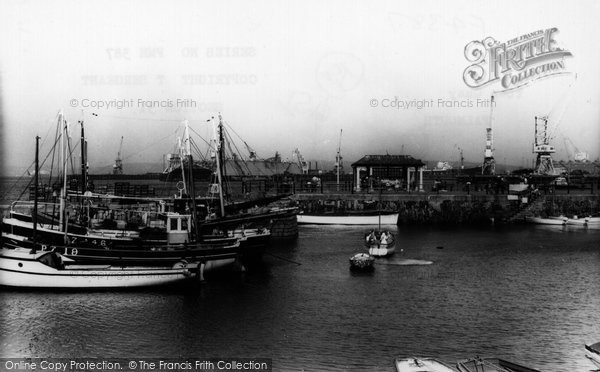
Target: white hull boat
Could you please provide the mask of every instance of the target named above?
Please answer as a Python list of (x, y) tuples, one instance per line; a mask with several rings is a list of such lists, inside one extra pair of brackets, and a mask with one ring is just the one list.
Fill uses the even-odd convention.
[(585, 345), (586, 352), (586, 356), (599, 370), (600, 368), (600, 342), (590, 345)]
[(333, 225), (379, 225), (377, 224), (386, 225), (397, 225), (398, 218), (399, 214), (394, 213), (392, 214), (383, 214), (380, 216), (376, 214), (362, 215), (358, 214), (340, 215), (322, 215), (300, 214), (297, 215), (297, 224), (310, 224)]
[(370, 234), (365, 234), (365, 244), (368, 249), (370, 255), (377, 257), (383, 257), (391, 255), (395, 253), (395, 237), (390, 233), (388, 231), (384, 238), (382, 233), (377, 232), (373, 232)]
[(574, 216), (574, 217), (568, 220), (567, 223), (569, 225), (576, 225), (585, 226), (596, 227), (600, 227), (600, 217), (580, 217)]
[(396, 372), (456, 372), (456, 370), (448, 365), (440, 361), (433, 358), (417, 357), (410, 357), (412, 358), (396, 359), (395, 362)]
[(375, 247), (369, 248), (369, 254), (376, 257), (384, 257), (389, 256), (395, 253), (395, 248), (396, 247), (393, 246), (389, 247)]
[(169, 267), (124, 267), (105, 265), (71, 265), (59, 254), (55, 252), (39, 251), (33, 253), (28, 249), (12, 249), (2, 248), (0, 255), (0, 285), (5, 286), (27, 288), (52, 288), (56, 289), (77, 288), (87, 289), (96, 288), (119, 288), (156, 286), (174, 284), (191, 280), (197, 277), (202, 278), (205, 264), (181, 262)]
[(566, 225), (569, 219), (565, 217), (551, 217), (547, 218), (539, 217), (527, 216), (526, 218), (526, 222), (535, 224), (554, 225)]

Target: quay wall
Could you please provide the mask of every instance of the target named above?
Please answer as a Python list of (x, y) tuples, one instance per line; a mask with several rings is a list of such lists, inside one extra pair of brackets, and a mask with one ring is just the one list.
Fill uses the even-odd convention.
[(540, 196), (534, 201), (529, 200), (525, 204), (521, 198), (517, 200), (509, 200), (509, 196), (505, 194), (494, 195), (480, 194), (438, 194), (424, 193), (402, 194), (351, 194), (347, 193), (331, 194), (323, 194), (307, 193), (290, 196), (305, 213), (341, 213), (349, 211), (375, 210), (380, 206), (381, 210), (399, 212), (399, 224), (470, 224), (489, 223), (492, 219), (496, 222), (509, 221), (511, 217), (524, 210), (529, 215), (549, 216), (553, 215), (582, 216), (600, 213), (600, 195), (586, 193), (574, 194), (544, 195)]

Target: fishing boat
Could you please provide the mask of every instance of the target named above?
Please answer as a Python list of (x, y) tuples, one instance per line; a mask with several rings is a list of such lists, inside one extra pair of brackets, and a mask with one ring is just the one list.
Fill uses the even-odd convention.
[(399, 213), (390, 212), (380, 212), (374, 211), (372, 212), (362, 212), (339, 214), (317, 214), (301, 213), (297, 214), (297, 220), (298, 224), (338, 225), (397, 225)]
[(566, 225), (569, 219), (565, 217), (556, 217), (552, 218), (552, 217), (547, 218), (532, 216), (526, 216), (525, 218), (526, 222), (535, 224), (552, 225)]
[(350, 264), (350, 269), (358, 271), (372, 271), (374, 268), (374, 259), (371, 255), (364, 253), (358, 253), (352, 256), (351, 256), (349, 260)]
[(587, 358), (600, 369), (600, 342), (599, 342), (589, 345), (585, 345), (586, 355)]
[[(63, 183), (60, 189), (60, 203), (52, 206), (51, 218), (56, 217), (56, 222), (40, 220), (38, 196), (39, 137), (36, 137), (35, 176), (35, 193), (31, 212), (27, 214), (11, 213), (10, 217), (3, 220), (2, 236), (5, 246), (14, 249), (21, 248), (37, 250), (38, 243), (41, 251), (59, 251), (63, 256), (80, 264), (102, 263), (104, 264), (146, 266), (153, 265), (171, 265), (183, 259), (198, 261), (206, 264), (210, 263), (207, 267), (220, 267), (233, 263), (239, 254), (239, 240), (235, 237), (211, 237), (206, 239), (199, 237), (195, 213), (184, 214), (180, 213), (159, 211), (153, 214), (154, 222), (160, 222), (164, 229), (158, 238), (150, 238), (142, 235), (142, 231), (91, 229), (74, 227), (69, 218), (68, 208), (66, 167), (68, 158), (68, 125), (61, 112), (58, 116), (58, 127), (60, 128), (62, 149), (60, 154), (63, 167)], [(69, 234), (69, 228), (74, 231)]]
[(169, 267), (129, 267), (106, 265), (72, 265), (72, 261), (56, 252), (48, 251), (33, 251), (29, 249), (19, 248), (13, 249), (3, 248), (0, 252), (0, 286), (31, 288), (50, 288), (54, 289), (77, 288), (83, 289), (102, 288), (123, 288), (156, 286), (177, 284), (202, 277), (206, 264), (181, 262)]
[(427, 357), (411, 357), (409, 358), (396, 359), (395, 362), (396, 371), (399, 372), (457, 372), (457, 370), (448, 365), (443, 362), (433, 358)]
[(517, 364), (512, 362), (497, 358), (485, 358), (475, 357), (457, 363), (457, 368), (459, 372), (541, 372), (538, 370), (534, 369)]

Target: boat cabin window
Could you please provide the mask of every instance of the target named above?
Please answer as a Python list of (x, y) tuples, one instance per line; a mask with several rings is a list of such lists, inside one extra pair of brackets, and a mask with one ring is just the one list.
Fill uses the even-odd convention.
[(188, 228), (190, 223), (189, 220), (189, 215), (182, 216), (180, 215), (178, 216), (169, 216), (168, 219), (168, 231), (173, 232), (188, 232)]

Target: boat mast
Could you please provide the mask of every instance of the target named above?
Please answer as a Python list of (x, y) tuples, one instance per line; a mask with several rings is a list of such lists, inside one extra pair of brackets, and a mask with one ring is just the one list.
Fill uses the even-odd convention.
[(341, 159), (341, 147), (342, 133), (342, 129), (340, 129), (340, 136), (337, 154), (336, 158), (337, 178), (337, 184), (336, 182), (337, 187), (336, 187), (338, 192), (339, 190), (340, 175)]
[(32, 218), (33, 226), (33, 233), (32, 237), (33, 243), (33, 252), (35, 253), (36, 249), (37, 237), (37, 227), (38, 205), (38, 186), (39, 178), (38, 180), (39, 168), (39, 141), (40, 137), (36, 135), (36, 140), (35, 163), (35, 173), (34, 180), (35, 184), (34, 195), (34, 206)]
[[(65, 152), (64, 137), (65, 136), (64, 131), (64, 125), (63, 114), (61, 110), (58, 116), (58, 126), (60, 129), (60, 142), (59, 161), (61, 172), (61, 177), (66, 168), (63, 164), (63, 157)], [(59, 226), (61, 231), (64, 231), (64, 203), (65, 201), (63, 196), (64, 194), (64, 185), (61, 189), (59, 199)], [(66, 184), (66, 180), (64, 183)]]
[[(185, 140), (186, 142), (185, 147), (188, 159), (188, 167), (189, 175), (188, 179), (190, 184), (189, 186), (191, 203), (192, 203), (192, 222), (194, 230), (195, 235), (194, 240), (199, 239), (199, 233), (197, 219), (197, 212), (195, 191), (195, 187), (193, 173), (193, 157), (191, 152), (191, 148), (189, 132), (189, 122), (185, 119)], [(182, 165), (182, 175), (185, 173), (183, 167), (183, 162)]]
[(64, 234), (64, 240), (66, 244), (68, 242), (67, 231), (67, 227), (68, 223), (66, 213), (67, 185), (67, 166), (68, 154), (67, 150), (68, 146), (68, 123), (61, 112), (60, 118), (62, 129), (61, 139), (62, 149), (62, 160), (63, 164), (62, 168), (63, 174), (63, 186), (61, 192), (60, 205), (60, 209), (61, 227)]
[[(217, 138), (217, 126), (213, 117), (213, 137), (214, 147), (216, 154), (215, 158), (216, 158), (217, 171), (218, 183), (218, 190), (220, 205), (221, 217), (225, 216), (222, 182), (221, 158), (221, 148), (222, 142), (218, 139), (222, 138), (222, 134)], [(219, 129), (221, 129), (221, 122), (222, 118), (219, 112)]]
[(81, 138), (80, 142), (81, 148), (81, 168), (82, 186), (81, 188), (82, 192), (82, 196), (87, 190), (87, 171), (86, 156), (87, 144), (85, 140), (84, 129), (84, 120), (79, 121), (81, 128)]
[[(188, 194), (186, 179), (185, 174), (185, 168), (184, 159), (185, 155), (184, 153), (183, 146), (181, 138), (178, 137), (177, 141), (178, 141), (179, 156), (181, 173), (182, 175), (183, 188), (183, 192), (184, 194)], [(187, 132), (187, 128), (183, 132)]]
[(379, 182), (379, 192), (378, 211), (378, 231), (381, 232), (381, 203), (382, 189), (381, 182)]
[[(218, 153), (221, 166), (220, 168), (221, 178), (221, 192), (226, 193), (228, 189), (226, 183), (226, 164), (225, 159), (225, 141), (224, 132), (221, 114), (219, 112), (219, 123), (218, 127), (219, 131), (218, 130), (219, 138), (219, 149)], [(228, 195), (223, 194), (223, 202)], [(224, 202), (223, 207), (224, 209)]]

